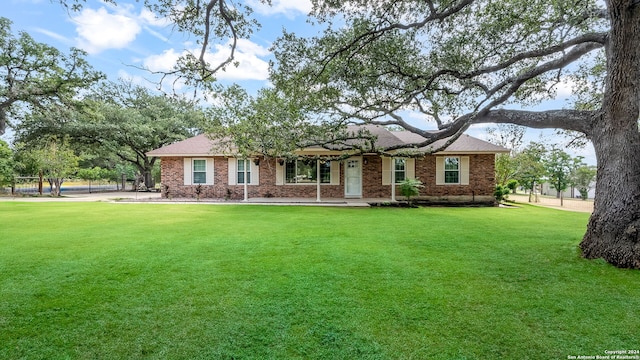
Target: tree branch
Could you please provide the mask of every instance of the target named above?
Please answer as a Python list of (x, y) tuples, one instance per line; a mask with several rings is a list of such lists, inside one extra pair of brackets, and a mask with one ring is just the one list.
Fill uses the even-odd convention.
[(524, 83), (545, 73), (555, 70), (561, 69), (572, 63), (591, 51), (602, 47), (601, 43), (585, 43), (575, 46), (566, 54), (560, 58), (550, 61), (523, 73), (517, 77), (508, 79), (497, 85), (488, 93), (486, 98), (488, 99), (499, 91), (508, 86), (507, 90), (497, 98), (492, 100), (479, 111), (481, 113), (492, 109), (508, 100)]
[(430, 15), (420, 21), (407, 24), (396, 23), (385, 26), (378, 29), (373, 29), (360, 34), (347, 44), (339, 49), (330, 54), (321, 61), (322, 65), (321, 70), (318, 75), (323, 73), (329, 63), (342, 54), (350, 51), (356, 48), (353, 54), (357, 53), (357, 49), (362, 47), (368, 43), (370, 43), (384, 34), (390, 31), (397, 30), (407, 30), (421, 28), (430, 22), (438, 20), (440, 21), (457, 13), (475, 1), (473, 0), (464, 0), (454, 6), (439, 13), (431, 1), (427, 2), (430, 9)]
[[(202, 72), (202, 79), (205, 80), (212, 76), (218, 71), (233, 61), (237, 44), (238, 36), (234, 24), (233, 19), (228, 12), (224, 0), (210, 0), (206, 7), (205, 26), (205, 32), (199, 60)], [(204, 58), (209, 45), (211, 13), (216, 3), (218, 4), (218, 9), (221, 16), (230, 30), (232, 35), (232, 42), (230, 54), (225, 60), (212, 69), (208, 69), (208, 65)]]

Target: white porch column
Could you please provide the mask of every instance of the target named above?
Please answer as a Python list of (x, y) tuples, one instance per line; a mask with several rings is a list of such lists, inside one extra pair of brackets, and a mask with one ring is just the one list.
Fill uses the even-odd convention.
[(248, 188), (247, 173), (247, 169), (248, 163), (247, 159), (243, 159), (243, 170), (244, 176), (243, 174), (244, 182), (244, 197), (243, 201), (248, 201)]
[(320, 187), (321, 182), (320, 173), (321, 175), (320, 166), (320, 160), (316, 160), (317, 174), (316, 173), (317, 181), (317, 197), (316, 201), (319, 202), (321, 202), (321, 185)]
[(390, 175), (391, 181), (391, 201), (395, 202), (396, 200), (396, 195), (395, 176), (395, 158), (392, 157), (391, 160), (391, 167), (390, 165), (391, 171), (391, 177)]

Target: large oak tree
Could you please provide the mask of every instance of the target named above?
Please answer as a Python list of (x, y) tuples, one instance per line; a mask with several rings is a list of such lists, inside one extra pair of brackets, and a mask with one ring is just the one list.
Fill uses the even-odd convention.
[[(324, 98), (324, 107), (317, 110), (367, 123), (392, 124), (420, 134), (427, 139), (421, 146), (447, 136), (457, 137), (473, 123), (510, 123), (536, 128), (556, 128), (582, 133), (593, 143), (598, 161), (598, 171), (595, 208), (580, 246), (586, 258), (602, 258), (619, 267), (640, 268), (640, 134), (638, 128), (640, 91), (640, 0), (609, 0), (604, 4), (597, 1), (513, 0), (491, 1), (487, 0), (367, 1), (349, 1), (348, 5), (317, 0), (316, 15), (322, 19), (336, 19), (335, 13), (343, 17), (319, 37), (304, 40), (288, 33), (275, 46), (278, 61), (274, 79), (277, 86), (292, 88), (290, 94)], [(535, 111), (526, 108), (554, 96), (554, 85), (564, 81), (575, 84), (575, 94), (583, 94), (601, 90), (600, 103), (592, 110), (566, 109)], [(403, 117), (409, 109), (420, 113), (424, 119), (436, 122), (439, 130), (431, 132), (421, 130)]]
[[(595, 208), (580, 246), (586, 258), (603, 258), (616, 266), (640, 268), (640, 140), (638, 121), (640, 100), (640, 0), (554, 0), (366, 0), (336, 1), (314, 0), (314, 17), (328, 26), (322, 36), (304, 40), (288, 32), (274, 46), (277, 62), (273, 78), (274, 84), (299, 99), (308, 98), (319, 113), (329, 114), (339, 122), (350, 121), (400, 126), (425, 137), (424, 146), (440, 138), (460, 136), (472, 123), (510, 123), (536, 128), (556, 128), (582, 133), (593, 143), (598, 161), (598, 171)], [(230, 35), (233, 40), (251, 33), (250, 21), (224, 0), (180, 0), (181, 5), (167, 8), (180, 28), (201, 35), (203, 52), (207, 50), (213, 35)], [(554, 85), (566, 80), (576, 85), (575, 94), (588, 94), (599, 102), (595, 107), (541, 111), (526, 109), (543, 99), (553, 97)], [(407, 110), (417, 111), (426, 119), (437, 123), (438, 131), (426, 132), (404, 119)], [(192, 61), (184, 70), (200, 72), (204, 79), (219, 68), (215, 65)], [(166, 6), (168, 0), (144, 1)], [(79, 5), (83, 0), (67, 0)], [(592, 91), (602, 91), (595, 98)]]
[(4, 133), (7, 125), (20, 120), (27, 114), (57, 106), (69, 106), (74, 102), (74, 98), (80, 90), (87, 88), (104, 76), (100, 72), (94, 71), (84, 58), (86, 54), (78, 49), (71, 49), (70, 54), (64, 54), (55, 48), (45, 44), (37, 42), (26, 32), (19, 32), (16, 36), (11, 29), (11, 21), (0, 17), (0, 135)]

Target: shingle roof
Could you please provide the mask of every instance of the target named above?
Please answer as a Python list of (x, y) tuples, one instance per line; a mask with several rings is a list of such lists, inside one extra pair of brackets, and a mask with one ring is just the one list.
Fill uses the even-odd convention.
[[(215, 154), (213, 149), (216, 141), (211, 139), (203, 134), (153, 150), (147, 153), (148, 156), (162, 157), (173, 156), (200, 156), (221, 155), (223, 154)], [(423, 142), (425, 139), (419, 135), (408, 131), (390, 131), (383, 127), (379, 126), (367, 125), (366, 130), (376, 137), (376, 147), (385, 148), (393, 146), (417, 143)], [(501, 153), (510, 152), (506, 148), (492, 144), (483, 140), (463, 134), (455, 141), (440, 153)], [(443, 138), (428, 146), (419, 150), (426, 150), (429, 148), (438, 148), (448, 140)], [(355, 133), (359, 128), (356, 126), (348, 128)]]
[(153, 150), (147, 153), (148, 156), (162, 157), (163, 156), (197, 156), (210, 155), (214, 143), (206, 134), (202, 134)]

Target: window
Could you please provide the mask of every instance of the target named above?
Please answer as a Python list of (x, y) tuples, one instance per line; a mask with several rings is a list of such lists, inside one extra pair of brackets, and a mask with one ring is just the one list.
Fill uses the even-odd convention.
[(250, 160), (246, 160), (238, 159), (237, 162), (237, 184), (244, 184), (244, 171), (246, 165), (247, 184), (251, 183), (251, 171)]
[[(285, 165), (285, 182), (291, 184), (317, 183), (317, 166), (318, 162), (315, 160), (296, 160), (294, 161), (288, 161)], [(331, 179), (331, 167), (330, 162), (320, 162), (320, 183), (330, 183)]]
[(445, 171), (444, 176), (445, 184), (456, 184), (460, 183), (460, 158), (456, 157), (447, 157), (444, 159)]
[(406, 159), (396, 158), (395, 159), (395, 165), (394, 169), (395, 173), (395, 183), (399, 183), (405, 180), (406, 178), (406, 174), (407, 164)]
[(330, 161), (326, 161), (324, 162), (320, 162), (320, 171), (321, 183), (330, 183), (331, 181), (331, 165)]
[(205, 184), (206, 182), (206, 160), (193, 160), (193, 184)]

